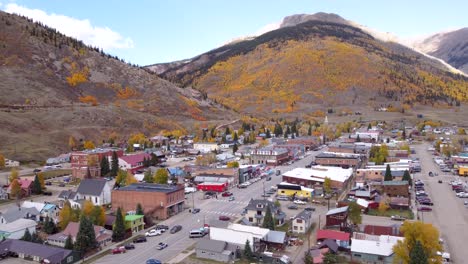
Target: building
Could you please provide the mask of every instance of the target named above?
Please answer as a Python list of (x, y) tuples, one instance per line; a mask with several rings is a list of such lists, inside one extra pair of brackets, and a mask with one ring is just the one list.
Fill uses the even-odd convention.
[(349, 206), (343, 206), (345, 207), (341, 207), (329, 210), (326, 215), (326, 226), (329, 227), (337, 226), (341, 229), (347, 227), (348, 207)]
[(5, 167), (8, 168), (14, 167), (18, 167), (20, 166), (20, 162), (18, 161), (11, 160), (9, 159), (5, 159)]
[(0, 224), (3, 224), (10, 223), (16, 220), (21, 218), (33, 220), (37, 222), (40, 220), (40, 212), (35, 208), (34, 207), (30, 208), (12, 207), (5, 212), (1, 214), (0, 215)]
[[(359, 182), (382, 182), (384, 179), (386, 168), (380, 167), (382, 168), (375, 168), (357, 169), (356, 174), (356, 181)], [(405, 171), (410, 169), (398, 168), (394, 168), (396, 169), (391, 169), (392, 176), (394, 180), (401, 180), (403, 177)]]
[(72, 177), (82, 179), (88, 177), (93, 178), (100, 177), (100, 163), (101, 159), (105, 157), (108, 158), (112, 157), (113, 152), (116, 152), (117, 156), (119, 157), (123, 155), (123, 150), (116, 148), (106, 148), (102, 149), (98, 147), (97, 149), (72, 152), (70, 159), (72, 171)]
[(253, 226), (248, 226), (239, 224), (229, 223), (223, 224), (222, 222), (221, 225), (215, 225), (211, 224), (210, 229), (209, 235), (211, 240), (217, 240), (226, 242), (233, 245), (237, 246), (241, 249), (243, 249), (247, 240), (248, 240), (251, 246), (253, 252), (257, 252), (260, 249), (263, 242), (266, 238), (270, 231), (269, 229)]
[(352, 143), (333, 143), (328, 146), (328, 151), (330, 152), (349, 153), (356, 153), (355, 150), (355, 145)]
[[(136, 153), (138, 154), (124, 155), (120, 157), (119, 158), (119, 168), (125, 171), (128, 171), (134, 174), (139, 170), (143, 168), (145, 168), (144, 167), (143, 163), (145, 159), (149, 160), (151, 159), (151, 155), (147, 153)], [(111, 162), (111, 157), (109, 157), (109, 162)]]
[(105, 179), (82, 179), (76, 193), (73, 197), (73, 201), (87, 200), (91, 201), (95, 205), (105, 205), (111, 203), (111, 188), (108, 183)]
[(322, 152), (315, 157), (315, 162), (320, 165), (327, 166), (333, 166), (347, 168), (356, 168), (360, 167), (362, 161), (361, 156), (361, 154), (346, 153), (328, 152)]
[(257, 200), (251, 199), (248, 205), (244, 209), (246, 213), (245, 216), (249, 222), (255, 224), (259, 226), (263, 224), (263, 220), (268, 206), (270, 208), (273, 217), (275, 221), (275, 225), (284, 225), (286, 215), (272, 202), (267, 200)]
[[(30, 180), (25, 178), (22, 178), (18, 179), (18, 182), (21, 187), (21, 192), (20, 196), (21, 198), (28, 197), (32, 194), (32, 180)], [(7, 192), (9, 195), (10, 197), (11, 193), (11, 185), (10, 185), (7, 190)]]
[(287, 149), (279, 147), (274, 147), (270, 146), (270, 147), (259, 148), (251, 150), (250, 155), (250, 163), (253, 164), (263, 164), (275, 166), (280, 165), (286, 162), (289, 158), (289, 153)]
[[(381, 191), (385, 194), (390, 197), (404, 197), (409, 198), (410, 194), (408, 181), (384, 181), (380, 184), (381, 188)], [(377, 189), (379, 189), (377, 184), (373, 186)]]
[(148, 183), (136, 183), (127, 186), (112, 190), (112, 208), (116, 209), (120, 207), (125, 212), (134, 211), (139, 202), (146, 214), (149, 214), (158, 219), (166, 219), (173, 215), (183, 211), (184, 202), (185, 202), (184, 185), (167, 185)]
[(227, 183), (224, 178), (221, 182), (204, 182), (197, 184), (197, 190), (202, 191), (206, 191), (223, 192), (227, 190), (228, 188), (228, 183)]
[(194, 143), (192, 148), (202, 153), (207, 153), (217, 151), (215, 152), (219, 151), (220, 148), (218, 144), (216, 143), (205, 142), (201, 142), (197, 143)]
[(39, 221), (44, 221), (48, 218), (54, 220), (55, 223), (59, 222), (58, 221), (59, 211), (60, 211), (57, 205), (48, 202), (42, 203), (26, 201), (20, 206), (23, 208), (36, 208), (37, 211), (39, 211)]
[(144, 215), (128, 214), (125, 216), (124, 222), (125, 220), (126, 229), (129, 229), (134, 233), (138, 232), (144, 229), (145, 224), (144, 219)]
[(201, 258), (214, 260), (214, 261), (227, 263), (233, 261), (236, 257), (236, 253), (238, 250), (238, 246), (230, 246), (227, 242), (218, 240), (212, 240), (202, 239), (204, 240), (199, 240), (195, 248), (197, 258)]
[(402, 241), (404, 238), (400, 237), (384, 235), (379, 236), (371, 235), (360, 233), (354, 233), (351, 245), (351, 253), (352, 259), (358, 260), (362, 263), (378, 263), (387, 264), (393, 263), (393, 247), (398, 241)]
[(288, 152), (288, 159), (293, 160), (305, 155), (305, 149), (304, 145), (300, 144), (293, 144), (289, 142), (288, 143), (284, 143), (276, 145), (275, 148), (283, 148), (287, 150)]
[(305, 234), (309, 229), (312, 224), (312, 211), (308, 211), (304, 210), (297, 215), (296, 215), (292, 221), (292, 232), (294, 233)]
[(285, 182), (283, 182), (277, 185), (277, 194), (281, 196), (287, 196), (302, 199), (308, 199), (312, 197), (314, 193), (314, 189), (313, 189), (298, 185)]
[(290, 144), (299, 144), (304, 146), (304, 150), (307, 151), (311, 150), (315, 148), (319, 145), (319, 140), (316, 139), (318, 138), (312, 137), (297, 137), (293, 139), (288, 139), (288, 141), (286, 141)]
[(226, 183), (229, 188), (236, 186), (239, 182), (239, 168), (202, 168), (191, 173), (192, 176), (195, 176), (194, 182), (197, 183)]
[(320, 229), (322, 230), (318, 230), (316, 235), (317, 237), (317, 241), (323, 242), (324, 241), (330, 239), (334, 241), (338, 244), (339, 247), (345, 248), (349, 248), (350, 242), (350, 237), (351, 237), (350, 233), (339, 231), (334, 230)]
[(402, 224), (396, 224), (389, 226), (387, 226), (369, 225), (362, 224), (357, 226), (359, 227), (359, 232), (371, 235), (375, 235), (379, 236), (384, 235), (394, 236), (403, 237), (403, 234), (400, 229), (401, 225)]
[(19, 239), (23, 237), (27, 229), (31, 234), (32, 234), (36, 232), (36, 228), (37, 224), (36, 221), (28, 219), (20, 218), (5, 224), (0, 224), (0, 239), (6, 238), (13, 239)]
[[(66, 246), (65, 245), (66, 240), (70, 235), (74, 244), (79, 230), (79, 222), (69, 222), (66, 228), (61, 232), (48, 236), (47, 241), (51, 245), (62, 247)], [(99, 247), (104, 247), (112, 242), (112, 231), (110, 231), (101, 226), (93, 225), (96, 240)]]
[(322, 185), (326, 177), (330, 178), (332, 188), (339, 190), (342, 189), (349, 184), (350, 181), (353, 174), (353, 170), (351, 168), (345, 169), (338, 167), (328, 167), (319, 165), (311, 168), (296, 168), (290, 171), (283, 173), (282, 178), (283, 182), (300, 185), (307, 187), (312, 188), (317, 185)]
[(57, 264), (71, 264), (79, 261), (80, 259), (79, 253), (64, 249), (26, 241), (10, 239), (0, 242), (0, 247), (7, 252), (9, 252), (17, 254), (19, 258), (24, 259), (32, 260), (36, 262), (42, 263)]

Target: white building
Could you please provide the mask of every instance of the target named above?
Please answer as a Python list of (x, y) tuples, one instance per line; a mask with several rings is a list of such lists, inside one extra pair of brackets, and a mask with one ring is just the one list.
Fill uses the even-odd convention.
[(301, 186), (312, 187), (317, 184), (322, 184), (325, 180), (326, 177), (330, 178), (332, 183), (332, 188), (342, 188), (348, 181), (352, 177), (353, 173), (353, 169), (351, 168), (345, 169), (340, 167), (324, 166), (318, 165), (311, 168), (296, 168), (292, 170), (286, 172), (282, 174), (284, 182), (301, 185)]
[(216, 143), (204, 142), (200, 142), (198, 143), (194, 143), (193, 146), (194, 149), (199, 151), (203, 153), (208, 153), (214, 151), (218, 151), (220, 148), (218, 144)]
[(313, 212), (304, 210), (296, 216), (294, 218), (292, 222), (292, 232), (294, 233), (305, 234), (310, 227), (312, 223), (312, 213)]
[(36, 232), (36, 228), (37, 224), (34, 220), (28, 219), (20, 218), (12, 222), (5, 224), (0, 224), (0, 238), (19, 239), (23, 237), (27, 229), (32, 234)]
[(393, 247), (398, 241), (402, 241), (405, 239), (402, 237), (398, 237), (394, 236), (384, 235), (379, 236), (360, 233), (354, 233), (351, 244), (351, 250), (352, 258), (359, 261), (363, 263), (392, 263), (393, 259)]
[(34, 208), (39, 212), (40, 216), (40, 221), (45, 221), (46, 218), (52, 219), (56, 224), (58, 221), (59, 211), (60, 211), (58, 207), (54, 204), (50, 203), (42, 203), (27, 201), (26, 201), (20, 206), (23, 208)]
[(247, 239), (255, 252), (255, 245), (261, 240), (265, 239), (270, 230), (265, 228), (262, 228), (254, 226), (249, 226), (238, 224), (229, 223), (227, 228), (213, 227), (212, 225), (210, 228), (210, 239), (224, 241), (228, 243), (237, 245), (242, 248), (244, 247)]
[(111, 203), (111, 187), (105, 179), (82, 179), (76, 193), (70, 190), (62, 191), (58, 197), (60, 201), (64, 202), (68, 200), (73, 208), (81, 208), (82, 203), (86, 200), (90, 201), (95, 205), (105, 205)]

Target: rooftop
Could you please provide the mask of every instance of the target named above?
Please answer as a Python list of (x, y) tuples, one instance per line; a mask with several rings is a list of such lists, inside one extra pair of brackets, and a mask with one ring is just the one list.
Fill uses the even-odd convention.
[(144, 217), (144, 215), (125, 215), (125, 221), (132, 221), (140, 219)]
[(408, 181), (384, 181), (383, 180), (382, 185), (387, 186), (405, 185), (408, 185), (409, 184)]
[(29, 256), (37, 256), (43, 259), (47, 259), (51, 263), (62, 263), (64, 259), (72, 253), (72, 251), (61, 248), (50, 246), (40, 244), (36, 243), (19, 240), (13, 239), (8, 239), (0, 243), (0, 247), (18, 254), (23, 254)]
[(360, 253), (371, 254), (382, 256), (389, 256), (393, 254), (393, 246), (400, 240), (404, 239), (401, 237), (387, 236), (381, 235), (377, 241), (374, 239), (369, 240), (359, 239), (352, 239), (351, 247), (351, 251)]
[(21, 218), (20, 218), (16, 220), (9, 223), (4, 224), (0, 224), (0, 231), (8, 232), (11, 233), (22, 230), (26, 228), (29, 228), (34, 227), (38, 224), (33, 220)]
[(343, 241), (349, 241), (350, 237), (350, 233), (343, 232), (339, 231), (331, 230), (318, 230), (317, 233), (317, 240), (324, 239), (331, 239)]
[(325, 177), (329, 177), (333, 181), (344, 182), (352, 176), (353, 172), (353, 168), (345, 169), (338, 167), (324, 166), (318, 165), (311, 168), (296, 168), (290, 171), (283, 173), (283, 176), (291, 177), (308, 180), (313, 180), (323, 182)]
[(362, 155), (358, 154), (350, 153), (332, 152), (322, 152), (317, 155), (316, 158), (334, 158), (353, 159), (357, 159)]
[(344, 207), (335, 208), (328, 211), (326, 215), (329, 216), (327, 215), (332, 215), (340, 213), (347, 212), (348, 210), (348, 206), (344, 206)]
[(185, 188), (181, 185), (172, 185), (164, 184), (144, 183), (135, 183), (130, 185), (119, 188), (117, 191), (131, 191), (152, 192), (158, 192), (169, 193), (184, 189)]
[(196, 249), (209, 251), (212, 252), (222, 253), (226, 247), (227, 243), (228, 242), (216, 240), (202, 239), (203, 240), (199, 240), (196, 246)]
[(81, 180), (80, 184), (77, 190), (77, 193), (84, 195), (88, 195), (99, 196), (102, 192), (107, 182), (105, 179), (84, 179), (82, 180)]

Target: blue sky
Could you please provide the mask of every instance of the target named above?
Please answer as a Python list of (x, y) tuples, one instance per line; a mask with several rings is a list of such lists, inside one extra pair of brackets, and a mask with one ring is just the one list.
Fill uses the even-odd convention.
[(279, 22), (283, 17), (294, 14), (324, 12), (335, 13), (347, 19), (381, 32), (389, 32), (401, 38), (411, 38), (441, 31), (455, 29), (468, 26), (468, 1), (456, 0), (437, 1), (403, 0), (384, 1), (366, 0), (276, 0), (238, 0), (234, 1), (212, 0), (180, 0), (102, 1), (24, 0), (0, 0), (0, 9), (23, 14), (51, 25), (68, 35), (73, 35), (89, 44), (102, 47), (108, 52), (136, 64), (143, 65), (189, 58), (222, 45), (232, 39), (261, 32)]

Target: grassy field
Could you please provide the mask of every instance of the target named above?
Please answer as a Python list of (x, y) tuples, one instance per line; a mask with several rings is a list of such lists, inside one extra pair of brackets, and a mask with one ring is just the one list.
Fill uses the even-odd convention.
[[(44, 177), (44, 179), (49, 179), (58, 177), (72, 174), (72, 170), (70, 169), (56, 169), (58, 170), (54, 170), (44, 171), (42, 172)], [(27, 176), (32, 176), (35, 174), (31, 174), (29, 175), (24, 175)]]
[(412, 211), (410, 210), (400, 210), (390, 209), (382, 213), (379, 211), (374, 209), (370, 209), (368, 213), (368, 215), (381, 216), (391, 217), (393, 215), (398, 215), (404, 217), (408, 219), (414, 219), (414, 215)]

